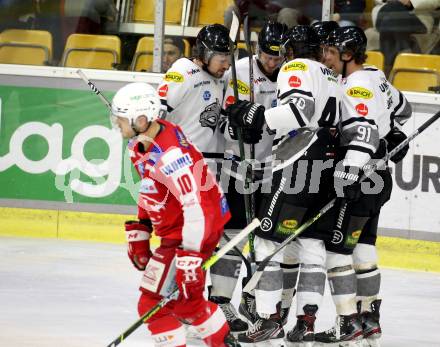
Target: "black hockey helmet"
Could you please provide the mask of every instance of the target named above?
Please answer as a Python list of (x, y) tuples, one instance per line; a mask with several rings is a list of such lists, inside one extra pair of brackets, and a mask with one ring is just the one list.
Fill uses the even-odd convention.
[(201, 59), (204, 62), (208, 63), (213, 54), (229, 54), (229, 33), (228, 29), (224, 26), (220, 24), (212, 24), (204, 27), (200, 30), (197, 36), (196, 41), (197, 57)]
[(325, 44), (328, 36), (332, 31), (338, 28), (339, 28), (339, 24), (335, 21), (318, 21), (312, 24), (311, 25), (312, 29), (315, 31), (319, 38), (321, 44)]
[(258, 46), (261, 51), (265, 53), (273, 56), (277, 56), (281, 55), (281, 51), (282, 45), (286, 38), (286, 34), (288, 30), (287, 26), (278, 22), (268, 21), (263, 26), (258, 36)]
[(351, 53), (353, 56), (353, 58), (359, 57), (363, 57), (365, 54), (367, 43), (367, 38), (363, 30), (356, 26), (348, 26), (335, 29), (329, 35), (326, 42), (326, 46), (333, 46), (337, 48), (340, 54), (345, 53)]
[(285, 48), (292, 48), (294, 57), (297, 58), (313, 58), (319, 61), (319, 55), (320, 43), (319, 38), (315, 31), (311, 27), (307, 25), (296, 25), (288, 31), (286, 40), (284, 44)]

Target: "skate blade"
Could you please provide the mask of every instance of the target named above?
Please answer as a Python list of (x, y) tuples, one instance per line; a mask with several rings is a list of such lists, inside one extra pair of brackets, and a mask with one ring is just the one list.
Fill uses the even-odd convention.
[(339, 347), (364, 347), (364, 340), (362, 339), (358, 339), (360, 340), (356, 340), (341, 342), (339, 342)]
[(380, 347), (380, 343), (378, 338), (366, 338), (368, 339), (364, 339), (364, 343), (363, 347)]
[(264, 341), (252, 343), (248, 343), (240, 341), (239, 342), (242, 347), (287, 347), (286, 341), (284, 339), (280, 338), (281, 339), (272, 339)]
[(316, 346), (314, 341), (304, 342), (291, 342), (287, 340), (285, 340), (285, 346), (288, 347), (314, 347)]

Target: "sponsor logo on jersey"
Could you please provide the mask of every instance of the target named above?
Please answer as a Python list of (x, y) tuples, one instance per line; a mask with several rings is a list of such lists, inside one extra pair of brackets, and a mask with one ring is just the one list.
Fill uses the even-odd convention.
[[(241, 80), (237, 80), (237, 84), (238, 92), (241, 94), (245, 95), (249, 95), (250, 93), (250, 89), (248, 85), (242, 81)], [(232, 78), (229, 83), (229, 86), (232, 88), (234, 88)]]
[(262, 219), (260, 227), (262, 231), (267, 232), (271, 230), (273, 225), (271, 220), (267, 217), (266, 217)]
[(187, 153), (186, 152), (183, 156), (176, 159), (170, 163), (167, 164), (160, 167), (161, 172), (165, 174), (167, 176), (169, 176), (185, 167), (189, 167), (194, 164), (193, 163), (191, 156)]
[(205, 81), (207, 80), (203, 81), (202, 81), (195, 84), (194, 87), (195, 88), (205, 85), (209, 85), (210, 83), (210, 81)]
[(301, 82), (302, 83), (300, 78), (294, 75), (290, 77), (288, 81), (289, 86), (293, 88), (297, 88), (301, 86)]
[(273, 108), (277, 106), (277, 99), (273, 99), (271, 103), (271, 107)]
[(290, 62), (292, 63), (287, 63), (282, 69), (283, 72), (292, 71), (306, 71), (308, 70), (308, 66), (305, 63), (301, 62)]
[(184, 148), (189, 148), (189, 143), (186, 138), (184, 134), (178, 130), (176, 128), (175, 130), (175, 134), (177, 138), (179, 145)]
[(197, 69), (193, 69), (187, 70), (187, 74), (189, 75), (193, 75), (200, 72), (200, 69), (196, 68)]
[(373, 92), (365, 88), (361, 87), (353, 87), (347, 90), (347, 95), (351, 97), (357, 98), (370, 99), (373, 97)]
[(357, 113), (362, 116), (364, 117), (368, 115), (368, 109), (367, 105), (366, 105), (362, 103), (358, 103), (355, 108)]
[(338, 78), (338, 74), (336, 73), (332, 70), (326, 67), (320, 67), (321, 72), (326, 76), (330, 76), (335, 78), (336, 79)]
[(154, 181), (150, 178), (143, 178), (141, 182), (139, 192), (142, 193), (153, 194), (158, 192)]
[(168, 84), (163, 84), (163, 85), (159, 87), (158, 92), (159, 96), (161, 97), (165, 97), (167, 96), (168, 88)]
[(285, 220), (280, 223), (278, 223), (277, 231), (275, 231), (279, 234), (290, 234), (296, 229), (298, 225), (298, 221), (293, 219), (289, 220)]
[(264, 77), (260, 76), (254, 79), (254, 84), (258, 85), (259, 84), (264, 82), (268, 80)]
[(207, 101), (211, 98), (211, 93), (208, 91), (204, 91), (203, 94), (203, 98), (206, 102)]
[(225, 105), (226, 107), (231, 105), (235, 103), (235, 97), (232, 95), (231, 95), (227, 97), (225, 101)]
[(351, 234), (349, 233), (345, 242), (345, 246), (350, 248), (354, 248), (358, 242), (359, 238), (361, 234), (361, 230), (357, 230), (351, 233)]
[(178, 72), (168, 72), (167, 74), (166, 72), (165, 79), (166, 81), (171, 82), (181, 83), (185, 80), (184, 79), (183, 75)]
[(220, 200), (221, 211), (221, 215), (224, 216), (229, 210), (229, 206), (227, 202), (226, 197), (223, 195)]

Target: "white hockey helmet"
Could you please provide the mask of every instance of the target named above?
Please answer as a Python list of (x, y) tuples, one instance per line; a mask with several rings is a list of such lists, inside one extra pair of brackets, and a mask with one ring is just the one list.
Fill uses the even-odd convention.
[(145, 116), (149, 122), (159, 118), (161, 111), (161, 102), (156, 90), (156, 89), (147, 83), (139, 82), (135, 83), (130, 83), (119, 89), (113, 98), (111, 106), (111, 118), (114, 125), (115, 121), (114, 117), (120, 117), (127, 118), (132, 128), (138, 116)]

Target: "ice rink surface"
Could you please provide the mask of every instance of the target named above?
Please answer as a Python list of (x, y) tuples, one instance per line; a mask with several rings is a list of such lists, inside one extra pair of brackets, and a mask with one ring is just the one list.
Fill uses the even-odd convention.
[[(138, 285), (142, 274), (134, 269), (126, 256), (125, 246), (60, 240), (6, 238), (0, 237), (0, 347), (105, 347), (117, 336), (137, 320)], [(384, 269), (382, 273), (382, 326), (384, 331), (381, 347), (440, 347), (440, 274)], [(333, 323), (335, 312), (327, 292), (323, 306), (318, 313), (317, 330), (330, 328)], [(126, 347), (153, 346), (145, 328), (141, 327), (119, 346)], [(291, 312), (288, 329), (294, 324), (294, 312)], [(238, 303), (238, 291), (233, 302)], [(202, 345), (195, 342), (188, 346)]]

